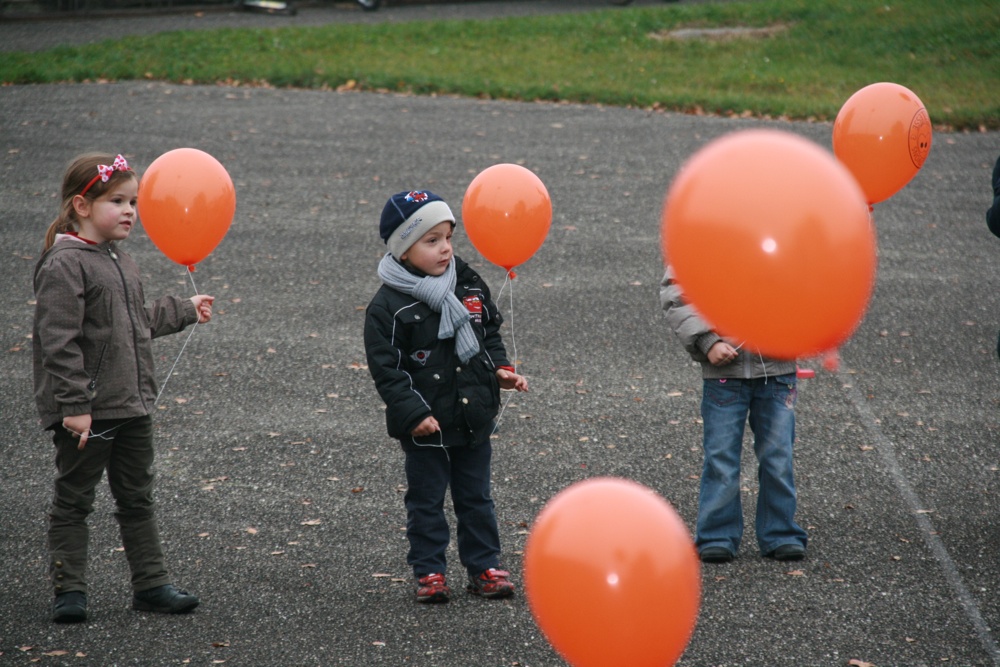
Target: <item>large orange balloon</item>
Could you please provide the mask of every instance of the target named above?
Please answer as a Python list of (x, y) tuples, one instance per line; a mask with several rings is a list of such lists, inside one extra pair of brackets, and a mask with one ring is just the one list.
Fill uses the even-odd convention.
[(700, 564), (688, 529), (671, 506), (648, 488), (624, 479), (594, 478), (567, 487), (548, 502), (535, 521), (525, 546), (524, 579), (533, 617), (555, 649), (574, 667), (669, 667), (679, 658), (689, 643), (699, 611), (701, 590)]
[(774, 130), (748, 130), (725, 135), (701, 149), (683, 166), (668, 191), (663, 212), (662, 237), (664, 255), (686, 297), (717, 331), (769, 356), (788, 359), (819, 354), (839, 347), (853, 332), (867, 308), (873, 286), (876, 261), (876, 241), (864, 195), (852, 175), (828, 152), (798, 135)]
[(463, 223), (470, 240), (479, 252), (489, 261), (510, 271), (528, 260), (544, 242), (551, 224), (552, 210), (549, 194), (541, 180), (531, 171), (518, 165), (504, 163), (491, 166), (477, 175), (468, 187), (462, 205)]
[(835, 154), (852, 172), (864, 191), (869, 204), (875, 204), (889, 198), (908, 183), (922, 167), (930, 150), (932, 141), (932, 126), (924, 105), (912, 91), (895, 83), (882, 82), (869, 85), (853, 94), (838, 112), (833, 129), (833, 149)]
[(191, 148), (179, 148), (163, 154), (150, 165), (141, 179), (138, 194), (138, 209), (141, 221), (151, 240), (168, 258), (193, 270), (193, 266), (211, 253), (227, 233), (235, 212), (235, 190), (228, 172), (214, 157), (200, 150)]

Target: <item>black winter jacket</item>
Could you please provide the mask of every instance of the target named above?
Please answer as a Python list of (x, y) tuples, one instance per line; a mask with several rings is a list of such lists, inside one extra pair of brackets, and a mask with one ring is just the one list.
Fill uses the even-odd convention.
[[(437, 339), (440, 316), (425, 303), (385, 285), (381, 287), (367, 307), (364, 334), (368, 366), (378, 391), (386, 406), (386, 425), (389, 436), (400, 440), (405, 448), (426, 445), (460, 446), (478, 444), (488, 439), (498, 410), (500, 397), (496, 369), (509, 364), (499, 330), (502, 319), (482, 278), (462, 260), (456, 257), (457, 280), (455, 294), (469, 308), (474, 330), (480, 342), (480, 352), (466, 363), (461, 362), (456, 352), (454, 338)], [(413, 438), (410, 434), (425, 418), (434, 415), (443, 431), (425, 437)]]
[(986, 217), (988, 228), (995, 235), (1000, 237), (1000, 158), (998, 158), (995, 164), (992, 176), (992, 183), (994, 198), (991, 207), (987, 210)]

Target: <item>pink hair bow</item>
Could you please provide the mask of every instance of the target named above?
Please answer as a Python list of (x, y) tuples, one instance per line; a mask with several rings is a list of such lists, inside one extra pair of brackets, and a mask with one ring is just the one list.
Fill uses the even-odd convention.
[(94, 177), (80, 193), (82, 197), (99, 179), (104, 183), (108, 182), (112, 174), (116, 171), (129, 171), (129, 167), (125, 158), (119, 153), (111, 165), (97, 165), (98, 175)]

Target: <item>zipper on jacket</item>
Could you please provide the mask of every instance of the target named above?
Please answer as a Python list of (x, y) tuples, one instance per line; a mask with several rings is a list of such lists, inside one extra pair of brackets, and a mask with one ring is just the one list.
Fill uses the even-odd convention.
[(141, 404), (148, 414), (149, 409), (146, 405), (142, 393), (141, 363), (138, 342), (136, 339), (136, 328), (133, 319), (127, 282), (118, 260), (118, 256), (109, 244), (108, 252), (116, 267), (122, 281), (126, 308), (129, 319), (133, 332), (133, 349), (136, 363), (137, 381), (137, 394)]
[(92, 391), (94, 391), (103, 365), (103, 360), (107, 351), (107, 345), (102, 346), (102, 347), (95, 373), (87, 387)]

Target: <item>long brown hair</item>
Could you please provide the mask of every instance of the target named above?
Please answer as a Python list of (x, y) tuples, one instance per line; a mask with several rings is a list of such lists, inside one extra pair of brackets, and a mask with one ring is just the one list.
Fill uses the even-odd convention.
[(98, 174), (98, 164), (112, 165), (116, 156), (106, 153), (94, 152), (80, 155), (73, 159), (67, 168), (62, 181), (60, 210), (58, 215), (48, 228), (45, 238), (44, 250), (48, 250), (54, 243), (57, 234), (78, 231), (78, 222), (73, 204), (74, 196), (81, 195), (92, 201), (111, 189), (125, 179), (138, 179), (137, 175), (132, 171), (113, 171), (106, 183), (99, 178), (84, 192), (88, 185)]

